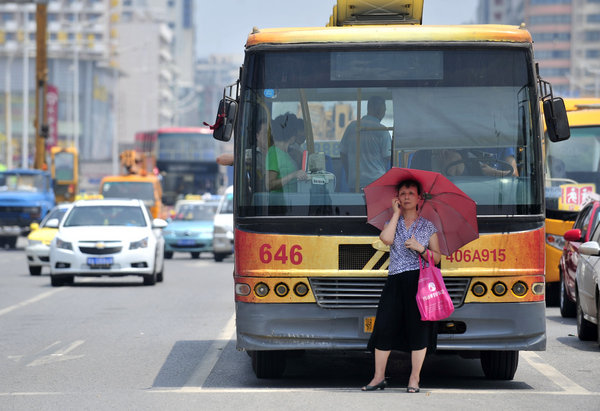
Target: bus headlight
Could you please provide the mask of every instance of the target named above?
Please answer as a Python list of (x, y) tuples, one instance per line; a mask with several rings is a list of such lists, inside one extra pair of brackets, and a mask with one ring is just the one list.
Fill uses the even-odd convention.
[(269, 292), (270, 291), (268, 285), (262, 282), (255, 285), (254, 290), (255, 294), (259, 297), (265, 297)]
[(528, 288), (526, 284), (525, 283), (521, 281), (517, 281), (512, 287), (512, 291), (515, 295), (520, 297), (524, 296), (527, 292)]
[(501, 282), (497, 282), (493, 285), (492, 290), (492, 291), (496, 296), (500, 297), (506, 294), (507, 290), (507, 288), (505, 284)]
[(565, 245), (565, 241), (563, 237), (561, 236), (550, 234), (546, 234), (546, 243), (551, 246), (560, 250), (562, 250), (563, 249)]
[(251, 290), (251, 288), (248, 284), (242, 283), (236, 283), (235, 286), (235, 291), (236, 295), (242, 296), (246, 296), (250, 294)]
[(533, 294), (537, 295), (541, 295), (544, 294), (545, 290), (545, 286), (544, 283), (540, 282), (537, 282), (532, 284), (532, 290)]
[(275, 286), (274, 290), (276, 295), (280, 297), (284, 297), (287, 295), (289, 291), (289, 287), (284, 283), (279, 283)]
[(471, 290), (474, 295), (478, 297), (481, 297), (486, 294), (487, 290), (487, 288), (485, 284), (481, 282), (478, 282), (473, 285)]
[(298, 282), (294, 287), (294, 292), (297, 296), (302, 297), (303, 297), (307, 294), (309, 290), (308, 286), (304, 283), (302, 282)]

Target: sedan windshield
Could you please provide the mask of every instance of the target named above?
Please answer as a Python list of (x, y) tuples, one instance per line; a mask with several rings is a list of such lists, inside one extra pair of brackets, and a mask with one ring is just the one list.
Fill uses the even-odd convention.
[(74, 207), (65, 220), (64, 227), (87, 226), (127, 226), (144, 227), (147, 225), (141, 208), (136, 206), (110, 206), (106, 205), (98, 206), (82, 206)]
[(214, 213), (215, 207), (211, 205), (203, 204), (185, 204), (180, 207), (177, 213), (172, 220), (179, 221), (212, 221), (214, 217)]

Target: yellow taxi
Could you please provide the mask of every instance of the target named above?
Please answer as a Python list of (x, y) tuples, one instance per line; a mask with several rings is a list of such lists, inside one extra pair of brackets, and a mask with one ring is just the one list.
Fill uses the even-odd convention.
[(30, 275), (36, 276), (41, 274), (43, 267), (49, 267), (49, 245), (59, 229), (46, 227), (47, 222), (53, 219), (58, 219), (60, 222), (65, 214), (71, 207), (70, 203), (56, 205), (44, 218), (40, 223), (33, 223), (30, 225), (31, 231), (27, 238), (28, 243), (25, 249)]

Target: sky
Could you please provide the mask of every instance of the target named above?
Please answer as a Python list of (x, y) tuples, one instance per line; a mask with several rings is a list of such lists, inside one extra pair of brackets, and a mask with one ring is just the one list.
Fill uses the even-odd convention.
[[(254, 26), (261, 28), (282, 27), (325, 26), (337, 0), (301, 0), (293, 2), (286, 0), (224, 0), (210, 1), (202, 0), (195, 3), (196, 7), (197, 41), (195, 54), (199, 57), (206, 57), (212, 54), (243, 54), (245, 42), (248, 34)], [(478, 0), (424, 0), (423, 24), (451, 24), (472, 23), (474, 19)], [(300, 5), (296, 9), (293, 5)]]

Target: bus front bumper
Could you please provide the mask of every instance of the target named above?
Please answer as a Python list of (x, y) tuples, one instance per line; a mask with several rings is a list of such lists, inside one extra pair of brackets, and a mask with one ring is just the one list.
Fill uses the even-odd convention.
[[(375, 309), (323, 309), (314, 304), (257, 304), (236, 302), (237, 348), (250, 351), (271, 350), (302, 350), (306, 349), (365, 350), (371, 333), (365, 332), (365, 318), (375, 316)], [(448, 320), (456, 324), (463, 323), (466, 328), (464, 332), (451, 334), (438, 334), (438, 350), (473, 351), (487, 350), (518, 351), (523, 350), (538, 351), (545, 350), (546, 343), (545, 310), (545, 302), (493, 304), (492, 303), (465, 304), (457, 309)]]

